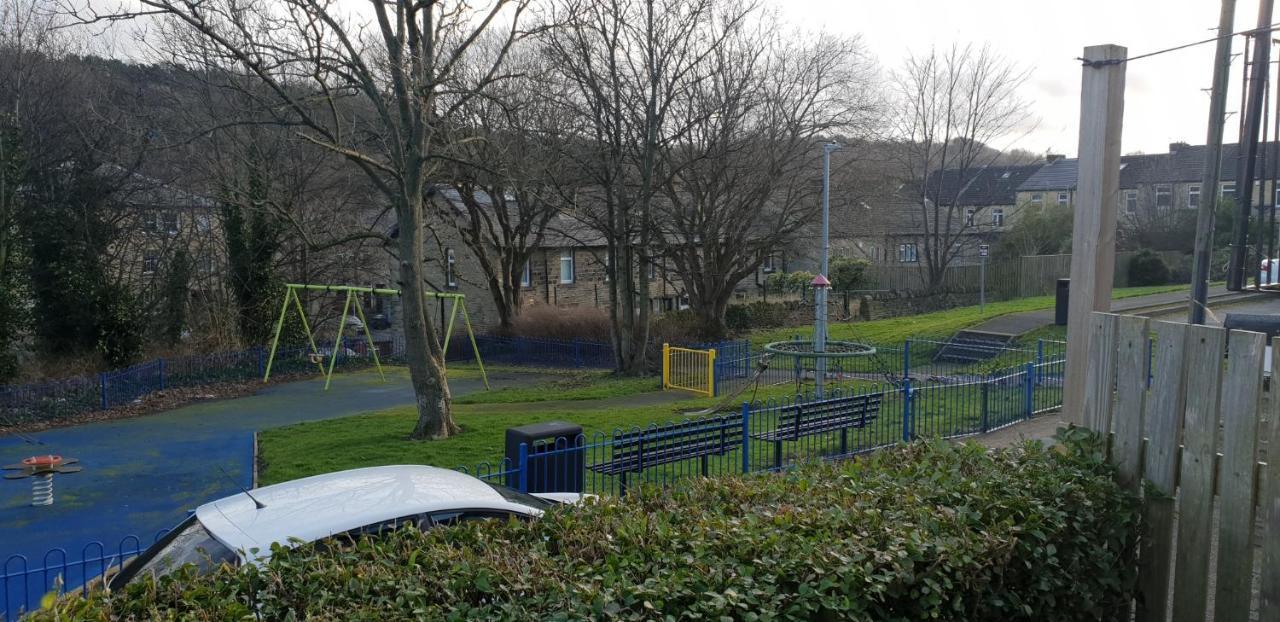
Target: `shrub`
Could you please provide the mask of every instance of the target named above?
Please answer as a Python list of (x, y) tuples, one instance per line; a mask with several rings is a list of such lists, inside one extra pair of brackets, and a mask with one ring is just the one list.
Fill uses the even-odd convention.
[(791, 311), (790, 305), (780, 302), (772, 302), (757, 301), (744, 305), (729, 305), (726, 311), (726, 325), (730, 330), (741, 331), (762, 328), (775, 328), (785, 326), (789, 318)]
[(1169, 268), (1162, 257), (1149, 249), (1142, 249), (1130, 261), (1128, 270), (1129, 286), (1163, 285), (1169, 282), (1170, 276)]
[(223, 571), (205, 578), (177, 577), (132, 586), (123, 594), (64, 599), (35, 619), (325, 619), (417, 619), (524, 620), (532, 619), (1029, 620), (1059, 621), (1108, 619), (1127, 605), (1134, 582), (1138, 500), (1115, 484), (1112, 469), (1097, 458), (1098, 436), (1076, 428), (1071, 435), (1085, 437), (1050, 450), (1036, 443), (992, 452), (976, 445), (915, 444), (840, 463), (808, 466), (778, 474), (691, 480), (660, 495), (647, 488), (624, 499), (607, 498), (579, 507), (554, 511), (536, 522), (480, 522), (422, 533), (409, 529), (349, 546), (278, 551), (265, 567)]
[(581, 306), (571, 307), (560, 307), (542, 304), (525, 305), (512, 322), (511, 335), (524, 337), (569, 340), (576, 339), (606, 343), (610, 342), (610, 324), (607, 309), (603, 308)]

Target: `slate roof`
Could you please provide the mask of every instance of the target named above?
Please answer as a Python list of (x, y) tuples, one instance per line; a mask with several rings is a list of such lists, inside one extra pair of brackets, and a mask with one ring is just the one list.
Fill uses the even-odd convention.
[(1012, 205), (1016, 203), (1016, 194), (1020, 186), (1042, 168), (1041, 164), (1015, 166), (990, 166), (978, 169), (940, 171), (930, 175), (928, 183), (928, 197), (936, 197), (939, 204), (950, 205), (953, 198), (957, 206), (969, 206)]
[[(1198, 182), (1202, 178), (1207, 149), (1205, 145), (1178, 145), (1169, 153), (1122, 156), (1121, 161), (1120, 188), (1135, 188), (1140, 184)], [(1075, 188), (1078, 174), (1078, 159), (1061, 159), (1045, 165), (1019, 186), (1018, 191), (1036, 191), (1069, 190)], [(1259, 178), (1280, 178), (1280, 143), (1271, 142), (1261, 146), (1258, 159), (1259, 170), (1254, 175)], [(1224, 144), (1220, 181), (1236, 181), (1240, 162), (1240, 153), (1239, 144)]]

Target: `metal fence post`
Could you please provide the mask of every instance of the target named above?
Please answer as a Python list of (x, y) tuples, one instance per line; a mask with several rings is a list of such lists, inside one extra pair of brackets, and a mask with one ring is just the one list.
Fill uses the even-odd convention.
[(902, 438), (903, 442), (910, 442), (911, 438), (912, 391), (910, 379), (908, 377), (904, 382), (902, 391), (904, 397)]
[(911, 339), (904, 340), (903, 349), (903, 379), (910, 379), (910, 351)]
[(1031, 418), (1034, 411), (1034, 386), (1035, 364), (1029, 361), (1025, 366), (1024, 378), (1025, 394), (1025, 418)]
[(986, 433), (989, 429), (989, 388), (990, 390), (989, 378), (983, 380), (981, 387), (981, 393), (980, 398), (981, 402), (980, 425), (981, 432)]
[(520, 443), (518, 450), (518, 488), (520, 492), (527, 493), (529, 486), (528, 470), (529, 462), (529, 453), (527, 443)]
[[(1044, 361), (1044, 339), (1037, 339), (1036, 369), (1041, 371)], [(1040, 382), (1039, 374), (1043, 372), (1038, 371), (1037, 374), (1036, 383), (1039, 384)]]
[(581, 343), (579, 339), (575, 337), (573, 341), (574, 357), (576, 367), (580, 368), (584, 366), (582, 355)]
[(713, 348), (708, 351), (706, 372), (708, 377), (708, 385), (709, 397), (715, 397), (717, 394), (717, 377), (715, 364), (717, 351)]
[(750, 472), (750, 456), (749, 451), (751, 408), (750, 402), (744, 402), (742, 406), (742, 430), (741, 439), (742, 447), (741, 451), (742, 463), (742, 472), (745, 474)]
[(99, 380), (100, 400), (101, 410), (107, 410), (109, 406), (109, 403), (107, 391), (107, 373), (102, 371), (99, 375)]

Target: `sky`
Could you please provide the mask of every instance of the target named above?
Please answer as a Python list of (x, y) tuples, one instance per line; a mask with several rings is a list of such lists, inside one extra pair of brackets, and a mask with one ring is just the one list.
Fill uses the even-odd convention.
[[(1023, 93), (1032, 104), (1038, 123), (997, 148), (1021, 148), (1040, 153), (1051, 152), (1074, 156), (1077, 150), (1081, 65), (1077, 59), (1085, 46), (1110, 43), (1125, 46), (1132, 56), (1214, 37), (1220, 9), (1220, 0), (780, 0), (783, 16), (800, 28), (860, 36), (885, 71), (891, 71), (912, 53), (927, 53), (931, 46), (948, 47), (953, 43), (989, 43), (993, 49), (1032, 72)], [(1205, 143), (1209, 89), (1215, 46), (1211, 43), (1130, 63), (1127, 67), (1122, 152), (1164, 153), (1171, 142)], [(1241, 57), (1233, 61), (1225, 140), (1232, 143), (1237, 139)], [(1257, 0), (1237, 0), (1234, 32), (1256, 27)], [(1232, 51), (1236, 56), (1243, 51), (1243, 37), (1235, 37)]]

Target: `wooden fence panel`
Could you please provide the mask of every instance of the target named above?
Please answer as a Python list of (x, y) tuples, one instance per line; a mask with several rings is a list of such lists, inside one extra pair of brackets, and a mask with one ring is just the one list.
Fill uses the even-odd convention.
[(1145, 506), (1147, 536), (1143, 539), (1140, 554), (1144, 568), (1139, 584), (1140, 597), (1135, 611), (1138, 622), (1154, 621), (1163, 622), (1167, 619), (1170, 572), (1173, 564), (1172, 543), (1177, 467), (1176, 457), (1181, 427), (1185, 393), (1183, 389), (1184, 375), (1183, 356), (1186, 345), (1187, 325), (1165, 322), (1152, 322), (1155, 338), (1151, 385), (1144, 416), (1148, 441), (1144, 462), (1145, 479), (1151, 484)]
[(1265, 337), (1261, 334), (1232, 330), (1226, 377), (1224, 382), (1222, 407), (1223, 455), (1219, 485), (1221, 504), (1215, 618), (1219, 622), (1246, 622), (1249, 618), (1252, 578), (1255, 471)]
[(1204, 622), (1208, 599), (1209, 569), (1213, 516), (1213, 485), (1218, 425), (1218, 410), (1223, 378), (1223, 359), (1227, 340), (1225, 331), (1215, 327), (1195, 326), (1190, 328), (1187, 346), (1184, 423), (1176, 541), (1177, 560), (1174, 567), (1173, 621), (1178, 622)]
[(1086, 426), (1106, 434), (1111, 431), (1113, 392), (1116, 376), (1117, 316), (1103, 313), (1094, 313), (1090, 318), (1089, 346), (1090, 360), (1085, 379), (1087, 386), (1083, 407), (1083, 421)]
[(1118, 345), (1116, 359), (1117, 376), (1113, 418), (1114, 439), (1111, 453), (1113, 462), (1117, 465), (1121, 484), (1131, 491), (1139, 492), (1142, 472), (1142, 452), (1144, 432), (1144, 407), (1147, 396), (1148, 371), (1150, 364), (1149, 350), (1150, 336), (1147, 318), (1134, 316), (1122, 316), (1119, 320), (1117, 332)]
[(1280, 459), (1275, 452), (1280, 451), (1280, 388), (1273, 377), (1270, 388), (1270, 401), (1266, 411), (1268, 416), (1265, 477), (1266, 487), (1258, 504), (1263, 517), (1263, 531), (1260, 538), (1262, 563), (1259, 610), (1261, 622), (1280, 622)]

